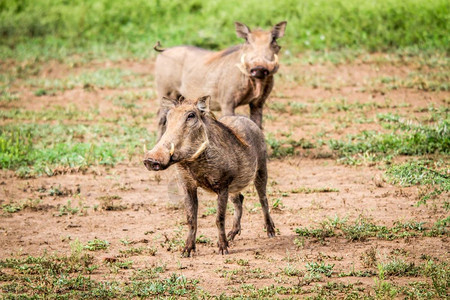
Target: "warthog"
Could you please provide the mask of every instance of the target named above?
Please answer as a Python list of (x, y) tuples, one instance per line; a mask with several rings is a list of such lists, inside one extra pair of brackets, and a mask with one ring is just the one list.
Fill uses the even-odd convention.
[[(159, 41), (154, 49), (161, 52), (156, 59), (155, 72), (157, 91), (159, 97), (169, 97), (176, 98), (181, 95), (189, 99), (196, 99), (204, 95), (211, 95), (213, 109), (221, 109), (223, 115), (233, 115), (236, 107), (241, 105), (250, 104), (250, 118), (262, 129), (262, 114), (263, 106), (273, 87), (274, 82), (273, 75), (277, 72), (279, 65), (277, 55), (281, 48), (277, 43), (277, 39), (283, 37), (287, 21), (276, 24), (269, 32), (258, 29), (252, 31), (245, 25), (236, 21), (235, 25), (237, 36), (247, 40), (244, 44), (234, 46), (218, 52), (214, 52), (190, 46), (181, 46), (165, 49), (160, 49)], [(167, 111), (161, 106), (159, 113), (159, 138), (165, 129)]]
[[(167, 119), (167, 129), (153, 149), (145, 153), (144, 164), (148, 170), (158, 171), (166, 169), (173, 164), (177, 166), (179, 178), (185, 194), (185, 205), (189, 229), (183, 255), (190, 256), (191, 251), (195, 251), (198, 205), (197, 188), (201, 187), (218, 195), (216, 224), (219, 232), (218, 244), (220, 253), (228, 253), (228, 241), (232, 240), (241, 230), (240, 220), (242, 215), (243, 195), (239, 192), (254, 181), (263, 212), (267, 233), (270, 238), (275, 235), (274, 224), (270, 216), (266, 194), (267, 175), (266, 156), (266, 147), (263, 133), (255, 123), (243, 116), (224, 116), (218, 121), (209, 110), (209, 96), (200, 98), (196, 101), (186, 100), (182, 97), (177, 100), (162, 98), (162, 106), (168, 110)], [(233, 203), (235, 208), (233, 225), (232, 229), (228, 234), (228, 240), (225, 234), (225, 218), (228, 197)]]

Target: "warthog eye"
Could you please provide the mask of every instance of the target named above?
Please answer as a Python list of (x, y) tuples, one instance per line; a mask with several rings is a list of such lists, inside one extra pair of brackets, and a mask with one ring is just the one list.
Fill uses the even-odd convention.
[(186, 121), (190, 120), (196, 117), (196, 114), (194, 112), (190, 112), (187, 116)]

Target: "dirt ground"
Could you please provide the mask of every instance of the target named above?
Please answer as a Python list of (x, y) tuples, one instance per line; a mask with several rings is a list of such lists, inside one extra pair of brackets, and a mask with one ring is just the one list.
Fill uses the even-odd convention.
[[(270, 286), (293, 286), (301, 283), (308, 262), (323, 262), (334, 265), (332, 277), (323, 276), (311, 285), (333, 282), (351, 284), (373, 294), (374, 276), (364, 277), (352, 276), (338, 277), (339, 273), (354, 271), (377, 270), (376, 266), (367, 267), (362, 258), (374, 248), (377, 262), (387, 261), (396, 255), (409, 262), (421, 263), (425, 254), (441, 262), (449, 261), (450, 244), (447, 236), (429, 237), (421, 236), (389, 240), (372, 237), (362, 241), (350, 241), (342, 236), (330, 237), (322, 241), (313, 237), (300, 238), (295, 232), (295, 228), (317, 228), (327, 218), (346, 218), (350, 223), (362, 216), (378, 225), (391, 226), (398, 221), (424, 222), (428, 227), (449, 214), (441, 205), (448, 195), (442, 195), (426, 205), (417, 205), (420, 189), (416, 187), (403, 187), (385, 182), (383, 163), (366, 163), (356, 166), (342, 165), (325, 145), (319, 149), (296, 149), (296, 155), (280, 158), (271, 158), (269, 162), (269, 199), (272, 217), (277, 229), (277, 237), (269, 239), (264, 232), (262, 215), (254, 189), (250, 186), (245, 193), (242, 233), (231, 244), (228, 255), (217, 254), (217, 231), (215, 220), (215, 196), (204, 192), (200, 194), (198, 234), (205, 242), (197, 244), (197, 250), (191, 258), (181, 258), (178, 244), (186, 234), (185, 215), (173, 168), (159, 173), (146, 171), (139, 155), (110, 168), (94, 166), (84, 173), (73, 172), (50, 177), (44, 176), (21, 180), (11, 171), (2, 170), (0, 174), (0, 204), (40, 198), (38, 206), (11, 214), (3, 213), (0, 218), (0, 258), (51, 253), (70, 254), (72, 241), (77, 240), (84, 244), (93, 239), (107, 240), (110, 244), (108, 249), (91, 253), (100, 267), (90, 276), (97, 280), (128, 280), (133, 271), (152, 266), (165, 265), (166, 274), (177, 273), (199, 281), (199, 286), (212, 295), (239, 294), (245, 284), (259, 288)], [(390, 88), (379, 78), (392, 77), (405, 79), (412, 72), (428, 72), (426, 68), (414, 63), (384, 60), (385, 55), (371, 55), (369, 60), (358, 59), (346, 64), (304, 64), (297, 62), (282, 67), (273, 91), (265, 109), (264, 132), (278, 138), (289, 137), (296, 140), (341, 139), (364, 130), (383, 130), (376, 120), (376, 114), (392, 112), (416, 121), (426, 116), (428, 107), (448, 105), (450, 93), (445, 91), (428, 91), (402, 86)], [(106, 97), (129, 91), (142, 91), (154, 95), (153, 76), (153, 59), (141, 61), (99, 62), (77, 65), (54, 62), (43, 64), (33, 78), (61, 78), (103, 68), (117, 68), (130, 71), (147, 80), (148, 84), (137, 88), (123, 87), (89, 88), (78, 86), (49, 95), (35, 96), (36, 87), (28, 85), (24, 79), (14, 81), (10, 90), (21, 92), (20, 101), (2, 105), (2, 109), (17, 108), (38, 111), (57, 105), (64, 107), (74, 106), (79, 110), (88, 112), (95, 106), (102, 117), (126, 113)], [(122, 258), (120, 251), (131, 247), (142, 247), (147, 250), (125, 258), (133, 261), (132, 268), (112, 272), (105, 261)], [(141, 112), (156, 113), (158, 102), (154, 96), (149, 99), (137, 99)], [(347, 104), (375, 104), (364, 110), (335, 109), (343, 98)], [(311, 109), (294, 114), (283, 109), (293, 102), (305, 103)], [(430, 278), (392, 277), (386, 279), (399, 285)], [(58, 216), (68, 201), (80, 210), (74, 214)], [(146, 125), (149, 131), (156, 131), (156, 118), (151, 118)], [(302, 274), (290, 277), (285, 270), (290, 267), (298, 269)], [(231, 206), (227, 214), (226, 228), (231, 228), (232, 211)], [(49, 190), (57, 187), (64, 193), (50, 196)], [(300, 188), (309, 189), (313, 192), (294, 192)], [(25, 121), (3, 119), (2, 123)], [(12, 69), (12, 65), (3, 62), (3, 67)], [(240, 108), (239, 113), (246, 114), (247, 108)], [(374, 122), (356, 122), (363, 118)], [(174, 243), (173, 250), (168, 250), (170, 243)], [(113, 206), (110, 210), (104, 202)], [(91, 124), (97, 121), (82, 121)]]

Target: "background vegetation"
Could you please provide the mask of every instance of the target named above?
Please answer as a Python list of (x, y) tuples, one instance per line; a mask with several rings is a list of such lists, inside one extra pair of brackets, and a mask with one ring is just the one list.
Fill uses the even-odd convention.
[[(450, 235), (450, 68), (449, 49), (450, 2), (446, 0), (300, 0), (229, 1), (183, 0), (164, 1), (154, 0), (0, 0), (0, 236), (5, 242), (0, 253), (0, 294), (6, 299), (88, 299), (177, 297), (226, 299), (292, 297), (315, 299), (444, 299), (450, 288), (450, 263), (444, 246)], [(268, 198), (281, 238), (261, 250), (256, 242), (263, 232), (236, 241), (256, 250), (237, 251), (221, 258), (214, 253), (216, 201), (201, 194), (202, 234), (196, 238), (201, 255), (194, 262), (178, 258), (186, 230), (184, 213), (174, 191), (154, 197), (174, 182), (168, 176), (147, 172), (141, 162), (145, 144), (149, 150), (155, 143), (158, 105), (153, 74), (153, 46), (158, 39), (166, 46), (189, 44), (217, 50), (240, 42), (234, 31), (234, 20), (265, 28), (283, 20), (288, 20), (287, 34), (280, 43), (283, 47), (282, 65), (272, 94), (264, 109), (264, 131), (270, 155)], [(253, 189), (245, 191), (244, 223), (260, 222), (260, 204)], [(214, 279), (214, 291), (210, 293), (206, 276)], [(331, 181), (320, 173), (332, 171)], [(192, 267), (199, 264), (203, 277)], [(148, 212), (153, 219), (142, 218)]]
[(53, 56), (88, 51), (95, 53), (115, 51), (142, 56), (149, 56), (151, 47), (159, 39), (166, 46), (189, 44), (215, 49), (231, 45), (239, 42), (233, 30), (233, 22), (238, 20), (252, 26), (268, 27), (283, 20), (288, 20), (288, 33), (283, 43), (292, 52), (308, 50), (364, 49), (371, 51), (380, 51), (409, 48), (445, 51), (449, 52), (450, 6), (448, 0), (407, 0), (403, 1), (389, 0), (368, 1), (348, 0), (316, 0), (220, 1), (185, 0), (165, 1), (132, 0), (128, 1), (110, 0), (91, 1), (87, 0), (70, 1), (62, 0), (0, 0), (0, 32), (1, 38), (0, 57), (13, 57), (47, 55)]

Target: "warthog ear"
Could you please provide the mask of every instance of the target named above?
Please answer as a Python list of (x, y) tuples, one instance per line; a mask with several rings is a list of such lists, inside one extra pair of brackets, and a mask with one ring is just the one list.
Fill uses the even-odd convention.
[(177, 99), (173, 99), (165, 97), (162, 97), (161, 100), (161, 107), (167, 109), (171, 109), (175, 107), (179, 102), (179, 100)]
[(208, 95), (209, 96), (204, 96), (198, 99), (197, 100), (196, 104), (198, 109), (202, 112), (209, 112), (210, 102), (211, 97)]
[(272, 30), (272, 35), (274, 39), (276, 39), (280, 38), (284, 36), (285, 30), (287, 23), (287, 21), (283, 21), (275, 25), (274, 26)]
[(244, 24), (243, 24), (239, 22), (235, 22), (235, 25), (236, 33), (238, 37), (243, 38), (247, 40), (248, 35), (251, 31), (249, 27)]

